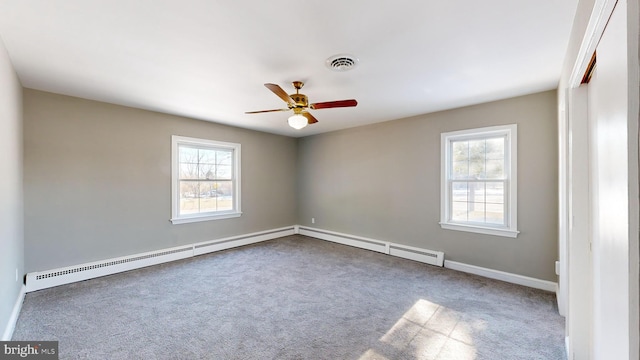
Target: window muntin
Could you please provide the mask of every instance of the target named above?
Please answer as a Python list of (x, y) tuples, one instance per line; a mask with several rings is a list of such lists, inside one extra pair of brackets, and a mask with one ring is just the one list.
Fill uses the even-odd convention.
[(172, 222), (176, 224), (189, 222), (219, 219), (240, 216), (239, 185), (240, 144), (227, 143), (201, 139), (172, 136)]
[(517, 233), (516, 220), (516, 198), (515, 168), (516, 150), (516, 125), (458, 131), (442, 134), (442, 187), (441, 226), (446, 229), (469, 231), (515, 237)]

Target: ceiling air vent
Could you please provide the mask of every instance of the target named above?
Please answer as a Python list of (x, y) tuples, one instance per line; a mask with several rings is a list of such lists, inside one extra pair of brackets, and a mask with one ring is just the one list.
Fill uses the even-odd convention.
[(350, 70), (354, 68), (357, 64), (359, 60), (355, 57), (351, 55), (345, 54), (336, 55), (331, 57), (326, 60), (326, 66), (333, 71), (342, 72)]

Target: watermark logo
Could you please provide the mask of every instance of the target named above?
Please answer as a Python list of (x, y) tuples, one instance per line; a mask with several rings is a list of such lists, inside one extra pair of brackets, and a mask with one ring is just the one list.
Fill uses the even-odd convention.
[(59, 360), (58, 352), (58, 341), (0, 341), (0, 360), (19, 359)]

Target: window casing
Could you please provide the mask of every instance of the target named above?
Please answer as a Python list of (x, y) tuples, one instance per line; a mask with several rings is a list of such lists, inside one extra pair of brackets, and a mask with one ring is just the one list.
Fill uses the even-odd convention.
[(231, 218), (241, 216), (240, 201), (240, 164), (241, 148), (240, 144), (223, 142), (179, 136), (172, 136), (172, 214), (171, 223), (176, 224)]
[(441, 133), (441, 219), (440, 224), (443, 229), (456, 230), (517, 238), (517, 125), (511, 125), (490, 127)]

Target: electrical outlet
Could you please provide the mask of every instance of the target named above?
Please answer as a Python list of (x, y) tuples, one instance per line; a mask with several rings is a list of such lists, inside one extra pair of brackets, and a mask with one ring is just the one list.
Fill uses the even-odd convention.
[(311, 221), (313, 225), (315, 222), (315, 218), (312, 218)]

